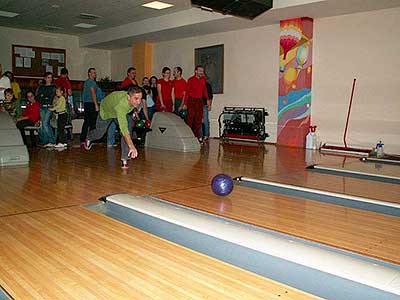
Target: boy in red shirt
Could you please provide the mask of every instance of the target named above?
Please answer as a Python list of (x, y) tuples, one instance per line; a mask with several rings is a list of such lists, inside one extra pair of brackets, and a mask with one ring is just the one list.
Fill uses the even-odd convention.
[(127, 71), (127, 75), (126, 77), (121, 84), (121, 89), (125, 89), (130, 86), (132, 85), (134, 86), (138, 86), (138, 83), (136, 79), (136, 69), (133, 67), (129, 67)]
[(174, 111), (177, 115), (184, 107), (184, 101), (186, 90), (186, 81), (182, 76), (182, 68), (178, 66), (173, 69), (173, 74), (174, 78), (173, 83), (173, 90), (172, 94), (174, 106)]
[[(66, 68), (62, 68), (60, 72), (60, 77), (54, 81), (56, 87), (63, 87), (66, 94), (66, 100), (68, 100), (68, 97), (72, 95), (72, 87), (68, 77), (68, 71)], [(72, 103), (71, 104), (72, 106)]]

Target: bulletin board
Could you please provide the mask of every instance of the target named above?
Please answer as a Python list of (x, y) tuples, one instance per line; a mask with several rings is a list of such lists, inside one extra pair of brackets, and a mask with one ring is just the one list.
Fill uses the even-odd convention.
[(12, 68), (15, 76), (32, 77), (43, 77), (45, 72), (52, 72), (55, 76), (59, 76), (62, 68), (66, 66), (66, 50), (64, 49), (47, 48), (21, 45), (12, 45)]

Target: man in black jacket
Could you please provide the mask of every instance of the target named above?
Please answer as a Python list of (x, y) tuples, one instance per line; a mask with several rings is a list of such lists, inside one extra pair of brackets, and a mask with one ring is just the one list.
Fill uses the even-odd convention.
[(206, 80), (206, 84), (207, 92), (209, 100), (207, 100), (203, 95), (203, 113), (202, 130), (202, 134), (203, 142), (207, 142), (209, 138), (210, 134), (210, 130), (209, 113), (211, 110), (213, 95), (212, 87), (209, 81), (209, 77), (205, 74)]

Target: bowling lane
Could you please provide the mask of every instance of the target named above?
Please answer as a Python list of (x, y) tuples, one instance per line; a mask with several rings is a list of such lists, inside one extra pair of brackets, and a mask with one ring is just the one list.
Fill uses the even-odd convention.
[(152, 194), (157, 198), (203, 211), (272, 230), (346, 250), (398, 264), (400, 263), (400, 224), (397, 217), (326, 203), (274, 193), (262, 191), (242, 186), (235, 186), (233, 192), (227, 196), (223, 197), (215, 195), (209, 186), (171, 192)]
[(178, 300), (197, 299), (252, 300), (277, 299), (295, 300), (320, 299), (312, 295), (238, 268), (193, 251), (81, 207), (73, 207), (0, 218), (0, 284), (14, 299), (51, 300), (81, 299), (90, 300), (153, 299)]

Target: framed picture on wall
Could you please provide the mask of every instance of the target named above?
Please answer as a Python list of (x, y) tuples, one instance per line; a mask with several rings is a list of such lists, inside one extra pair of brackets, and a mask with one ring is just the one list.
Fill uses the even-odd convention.
[(216, 45), (214, 46), (199, 48), (195, 48), (195, 65), (200, 65), (204, 66), (207, 78), (211, 85), (213, 90), (214, 94), (223, 94), (224, 68), (224, 45)]

